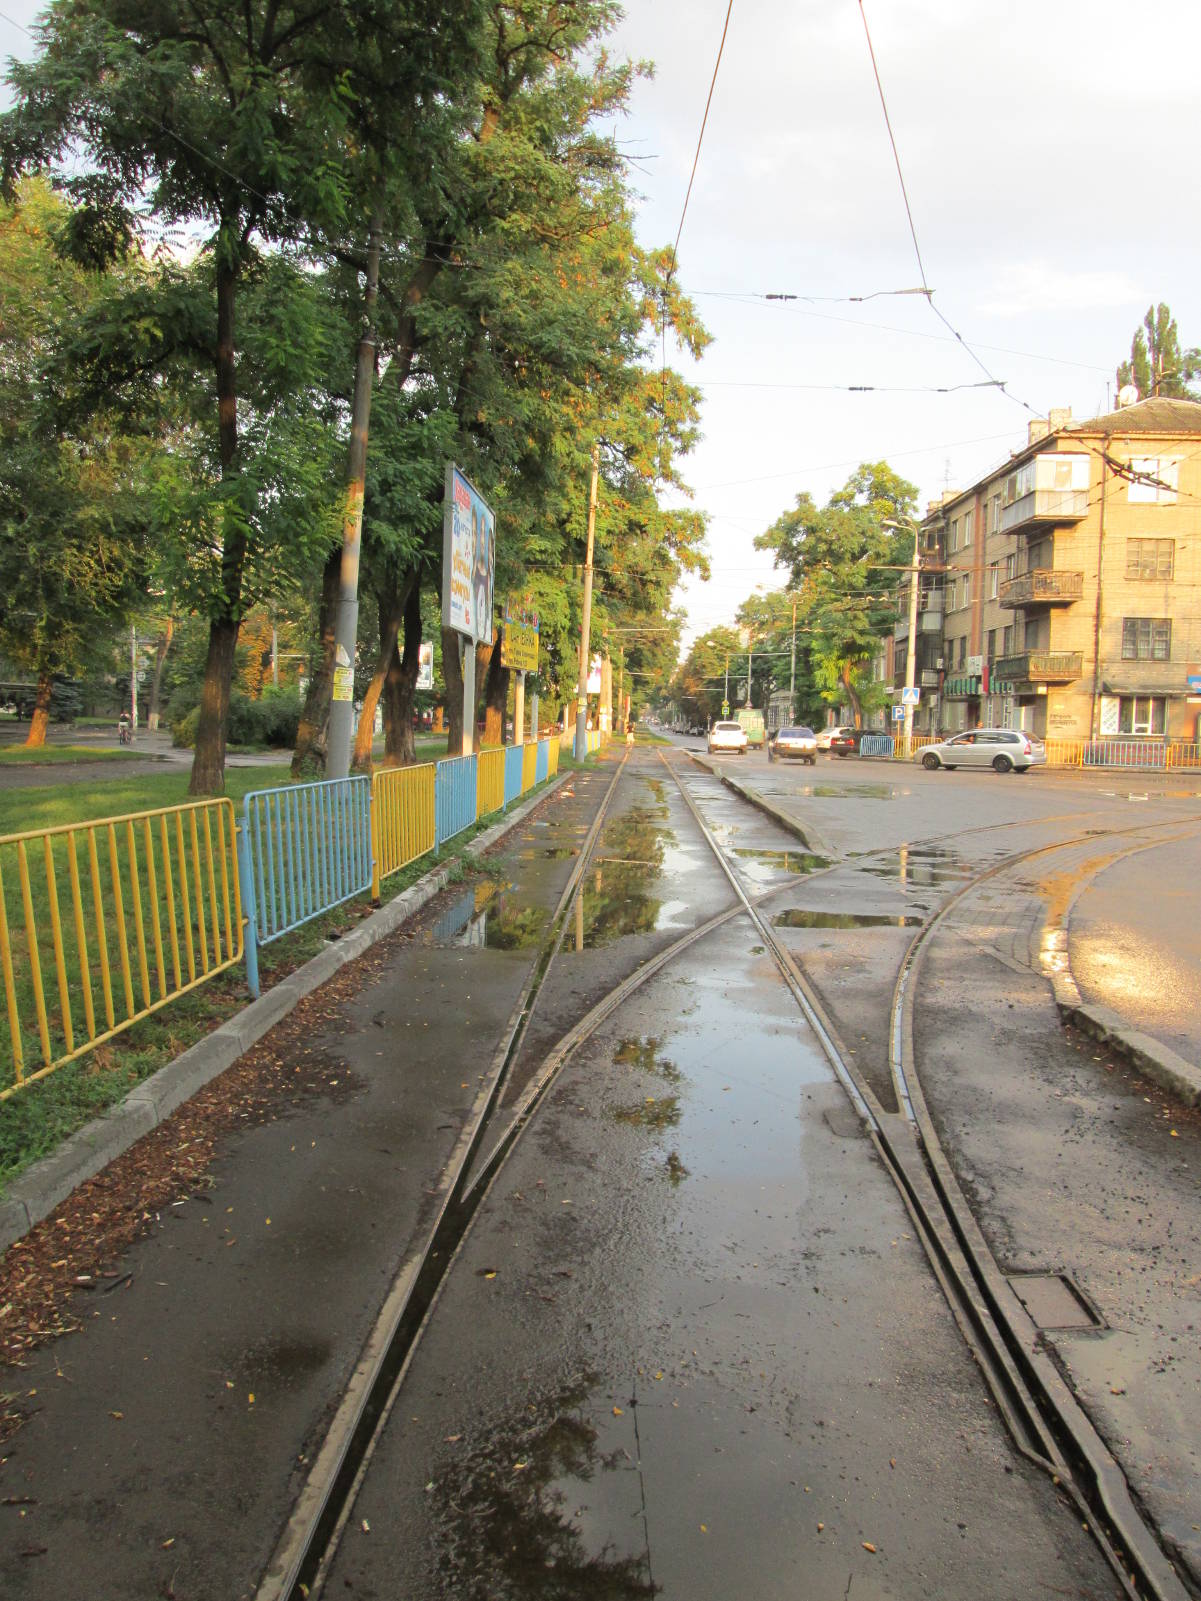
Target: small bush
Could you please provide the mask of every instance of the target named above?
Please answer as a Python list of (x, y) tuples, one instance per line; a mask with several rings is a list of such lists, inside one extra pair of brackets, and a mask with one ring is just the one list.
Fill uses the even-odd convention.
[[(274, 748), (291, 749), (295, 742), (301, 707), (300, 695), (294, 688), (267, 689), (260, 700), (252, 700), (236, 690), (231, 695), (227, 741), (233, 745), (266, 745)], [(172, 706), (172, 743), (179, 748), (194, 748), (200, 713), (199, 705), (177, 710)]]

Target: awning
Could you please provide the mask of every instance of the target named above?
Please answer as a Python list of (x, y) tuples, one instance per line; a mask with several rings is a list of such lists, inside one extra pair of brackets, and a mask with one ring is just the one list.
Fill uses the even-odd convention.
[(1166, 686), (1162, 684), (1142, 685), (1123, 682), (1117, 683), (1106, 680), (1102, 682), (1101, 692), (1107, 696), (1132, 697), (1184, 698), (1198, 693), (1186, 686)]

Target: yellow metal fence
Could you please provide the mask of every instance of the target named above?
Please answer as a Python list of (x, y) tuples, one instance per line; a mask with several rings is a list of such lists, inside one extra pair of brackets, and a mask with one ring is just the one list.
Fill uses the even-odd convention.
[(505, 748), (501, 747), (479, 751), (477, 759), (477, 816), (484, 816), (503, 807), (504, 795)]
[(523, 794), (534, 787), (536, 780), (536, 774), (538, 747), (537, 742), (530, 742), (523, 745), (522, 770), (522, 781), (521, 786)]
[(0, 956), (8, 1023), (8, 1039), (0, 1042), (0, 1099), (96, 1046), (239, 960), (243, 947), (243, 923), (236, 863), (234, 815), (231, 801), (219, 799), (0, 837)]
[(372, 777), (371, 815), (373, 854), (372, 899), (379, 899), (381, 881), (435, 847), (435, 789), (436, 763), (377, 770)]

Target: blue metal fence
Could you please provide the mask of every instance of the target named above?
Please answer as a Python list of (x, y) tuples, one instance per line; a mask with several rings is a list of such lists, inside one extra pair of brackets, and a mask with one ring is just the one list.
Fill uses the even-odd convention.
[(475, 822), (477, 813), (477, 759), (474, 753), (470, 755), (443, 759), (436, 764), (435, 787), (435, 848), (440, 847), (443, 843), (471, 826)]
[(549, 741), (539, 741), (537, 748), (535, 779), (536, 785), (546, 781), (549, 775)]
[(361, 776), (250, 792), (245, 797), (238, 847), (243, 909), (246, 917), (245, 948), (248, 986), (255, 997), (259, 992), (257, 948), (372, 887), (370, 780)]
[(506, 747), (505, 753), (504, 784), (504, 804), (506, 808), (513, 801), (521, 797), (522, 789), (523, 761), (524, 747), (518, 745)]
[(860, 740), (860, 755), (864, 757), (892, 757), (895, 749), (895, 742), (893, 736), (879, 733), (864, 733)]
[(1167, 765), (1167, 747), (1162, 741), (1146, 739), (1120, 740), (1116, 738), (1087, 742), (1082, 751), (1082, 765), (1087, 766), (1132, 768), (1139, 769), (1164, 769)]

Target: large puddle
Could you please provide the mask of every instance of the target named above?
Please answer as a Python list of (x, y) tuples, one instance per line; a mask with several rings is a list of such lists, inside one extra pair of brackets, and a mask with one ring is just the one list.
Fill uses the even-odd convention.
[(894, 883), (903, 889), (932, 887), (965, 882), (979, 872), (983, 864), (966, 862), (953, 851), (941, 846), (922, 845), (914, 847), (900, 846), (895, 855), (874, 859), (860, 859), (855, 864), (857, 870)]
[(651, 785), (657, 804), (636, 806), (608, 823), (602, 831), (594, 861), (581, 886), (574, 909), (574, 930), (568, 944), (577, 951), (599, 948), (626, 937), (687, 925), (687, 904), (680, 900), (667, 901), (655, 892), (666, 866), (685, 871), (694, 864), (678, 845), (675, 833), (666, 823), (667, 810), (660, 783)]
[(550, 914), (545, 908), (530, 904), (519, 894), (512, 894), (514, 886), (506, 880), (485, 879), (465, 890), (441, 915), (429, 933), (429, 941), (434, 945), (514, 950), (528, 949), (538, 945), (545, 932)]

